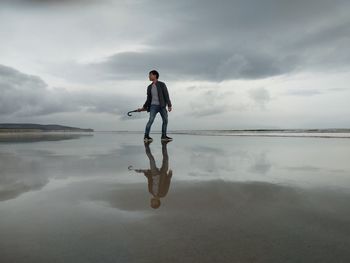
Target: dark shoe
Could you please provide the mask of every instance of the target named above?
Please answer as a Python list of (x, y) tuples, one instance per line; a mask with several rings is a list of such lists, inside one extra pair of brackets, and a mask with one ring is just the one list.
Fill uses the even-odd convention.
[(161, 138), (161, 141), (172, 141), (173, 139), (172, 138), (165, 135), (164, 137), (164, 134)]
[(144, 142), (151, 142), (154, 140), (152, 138), (148, 136), (144, 136)]

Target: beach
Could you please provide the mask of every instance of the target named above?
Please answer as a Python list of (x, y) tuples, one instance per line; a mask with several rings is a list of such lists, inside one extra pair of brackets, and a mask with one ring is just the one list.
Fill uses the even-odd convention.
[[(0, 234), (1, 262), (163, 262), (350, 262), (350, 228), (350, 143), (349, 134), (320, 136), (306, 134), (254, 134), (250, 133), (236, 134), (199, 133), (189, 132), (168, 134), (175, 140), (162, 145), (159, 133), (150, 133), (154, 141), (148, 145), (143, 143), (143, 133), (113, 132), (96, 132), (85, 136), (77, 134), (70, 136), (56, 134), (53, 139), (37, 136), (32, 140), (14, 139), (8, 140), (0, 138)], [(155, 186), (149, 179), (153, 171), (163, 173), (159, 185), (160, 207), (151, 208), (152, 194), (149, 189)]]

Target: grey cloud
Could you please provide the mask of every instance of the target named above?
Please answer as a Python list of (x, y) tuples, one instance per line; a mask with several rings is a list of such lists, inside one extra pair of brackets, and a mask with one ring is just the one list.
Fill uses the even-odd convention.
[(12, 68), (0, 65), (0, 85), (1, 89), (0, 104), (0, 114), (3, 115), (16, 113), (17, 115), (24, 116), (35, 115), (50, 114), (59, 111), (65, 111), (69, 109), (66, 104), (60, 103), (60, 99), (61, 93), (54, 93), (48, 89), (47, 85), (43, 80), (36, 76), (28, 75), (20, 72)]
[(201, 99), (190, 102), (191, 111), (189, 114), (196, 117), (202, 117), (214, 115), (226, 112), (229, 110), (233, 109), (228, 102), (223, 99), (233, 93), (230, 91), (223, 92), (217, 89), (210, 89), (212, 90), (207, 90), (200, 93), (201, 94), (196, 94), (196, 97)]
[(47, 115), (56, 113), (69, 112), (85, 111), (101, 113), (109, 113), (118, 115), (125, 119), (126, 113), (132, 107), (137, 107), (145, 102), (139, 98), (124, 96), (115, 94), (87, 91), (88, 92), (79, 91), (68, 91), (60, 89), (49, 89), (47, 84), (43, 80), (36, 76), (28, 75), (20, 72), (12, 68), (0, 65), (0, 115), (33, 116)]
[[(122, 52), (105, 58), (103, 62), (93, 63), (86, 65), (75, 66), (84, 72), (94, 72), (97, 77), (104, 79), (122, 79), (131, 78), (136, 79), (144, 76), (149, 69), (155, 68), (160, 70), (162, 76), (168, 79), (199, 79), (219, 81), (230, 79), (256, 79), (291, 73), (311, 69), (319, 69), (330, 70), (325, 65), (331, 63), (336, 67), (348, 66), (348, 45), (340, 44), (348, 40), (349, 30), (347, 26), (350, 22), (348, 18), (340, 22), (337, 18), (345, 8), (350, 7), (348, 1), (338, 0), (333, 2), (324, 0), (288, 1), (267, 0), (263, 1), (222, 1), (218, 4), (211, 1), (193, 1), (162, 2), (154, 5), (146, 0), (143, 4), (144, 9), (139, 14), (141, 19), (146, 19), (149, 12), (154, 12), (165, 23), (157, 25), (155, 30), (148, 35), (146, 44), (153, 48), (142, 52)], [(329, 24), (326, 28), (320, 25), (320, 18), (329, 20)], [(326, 53), (330, 46), (337, 42), (339, 49)]]
[(131, 120), (140, 119), (145, 117), (145, 115), (136, 113), (133, 114), (132, 117), (128, 117), (126, 113), (142, 106), (144, 102), (145, 98), (137, 98), (129, 96), (125, 96), (109, 94), (91, 93), (84, 93), (75, 93), (73, 102), (84, 107), (87, 111), (91, 112), (100, 113), (108, 113), (117, 115), (122, 120)]
[(268, 103), (271, 99), (271, 97), (269, 92), (266, 88), (262, 87), (260, 88), (258, 88), (252, 89), (248, 91), (250, 98), (254, 100), (257, 105), (259, 105), (263, 110), (265, 107), (267, 102)]
[(311, 47), (313, 48), (322, 46), (326, 45), (330, 45), (332, 46), (336, 44), (340, 41), (348, 41), (350, 34), (350, 21), (340, 21), (334, 24), (330, 24), (326, 26), (316, 30), (306, 35), (301, 39), (297, 39), (297, 41), (292, 41), (291, 46), (302, 48), (307, 48)]
[(41, 170), (38, 162), (31, 160), (24, 160), (18, 156), (7, 153), (0, 153), (0, 165), (1, 169), (0, 180), (0, 202), (6, 200), (13, 199), (22, 194), (26, 192), (31, 191), (38, 190), (42, 188), (47, 184), (49, 180)]
[(287, 93), (290, 95), (305, 96), (312, 96), (322, 94), (322, 92), (318, 90), (314, 89), (307, 89), (303, 90), (300, 89), (296, 90), (291, 90)]
[(302, 88), (292, 89), (288, 90), (285, 94), (287, 95), (298, 96), (312, 96), (325, 94), (333, 92), (338, 92), (347, 91), (347, 89), (345, 88), (327, 88), (320, 90), (315, 88), (311, 88), (307, 87), (308, 88), (300, 89)]
[(263, 152), (256, 156), (255, 157), (255, 163), (250, 167), (249, 171), (254, 173), (263, 174), (265, 175), (267, 173), (271, 170), (272, 166), (271, 162), (268, 160), (266, 152)]
[(187, 92), (188, 91), (192, 91), (199, 88), (197, 87), (199, 86), (193, 85), (186, 87)]
[(206, 107), (202, 108), (191, 105), (192, 112), (191, 110), (190, 115), (197, 117), (202, 117), (214, 115), (226, 112), (227, 109), (224, 107), (217, 105), (216, 105), (212, 107)]
[[(113, 149), (104, 147), (102, 152), (98, 151), (95, 147), (88, 144), (83, 151), (67, 151), (67, 147), (53, 147), (49, 150), (43, 149), (35, 143), (39, 141), (50, 141), (53, 139), (48, 136), (37, 140), (33, 137), (32, 147), (18, 149), (18, 151), (6, 151), (6, 147), (1, 147), (0, 158), (0, 165), (1, 169), (0, 176), (0, 202), (7, 200), (14, 199), (27, 192), (41, 190), (52, 178), (59, 179), (70, 177), (84, 177), (95, 176), (103, 171), (103, 174), (119, 174), (127, 171), (127, 164), (137, 156), (143, 154), (141, 146), (123, 146)], [(74, 139), (72, 136), (62, 135), (53, 135), (58, 140)], [(78, 146), (71, 141), (72, 150)], [(23, 137), (21, 141), (23, 144)]]
[(107, 58), (104, 62), (94, 63), (86, 66), (86, 70), (93, 72), (95, 68), (99, 72), (98, 75), (105, 79), (121, 79), (136, 78), (147, 75), (148, 71), (154, 68), (159, 69), (161, 76), (169, 79), (207, 80), (220, 81), (227, 79), (255, 79), (278, 75), (292, 71), (295, 67), (297, 58), (292, 56), (283, 56), (279, 57), (258, 52), (241, 49), (237, 51), (205, 49), (207, 50), (177, 49), (161, 49), (144, 52), (122, 52)]
[(330, 174), (338, 173), (342, 174), (346, 174), (348, 173), (346, 170), (342, 169), (328, 169), (315, 166), (308, 165), (304, 165), (302, 166), (288, 166), (283, 168), (286, 169), (286, 170), (294, 172), (303, 172), (301, 173), (308, 172), (312, 172), (319, 173), (323, 171), (327, 171)]
[[(103, 2), (103, 0), (102, 1), (88, 0), (5, 0), (2, 2), (13, 5), (35, 6), (58, 5), (64, 6), (69, 5), (69, 6), (79, 4), (85, 4), (83, 5), (90, 4), (99, 2)], [(104, 0), (104, 2), (110, 2), (105, 0)]]
[[(219, 3), (207, 0), (186, 0), (155, 2), (150, 0), (120, 1), (87, 1), (100, 6), (89, 11), (89, 20), (82, 19), (84, 26), (81, 31), (88, 33), (86, 38), (99, 46), (87, 45), (92, 49), (105, 49), (119, 48), (119, 43), (144, 46), (149, 48), (143, 51), (115, 53), (105, 57), (103, 62), (84, 64), (73, 62), (63, 63), (61, 70), (52, 69), (51, 74), (57, 74), (64, 78), (78, 80), (82, 82), (91, 81), (122, 79), (140, 79), (146, 77), (149, 69), (156, 68), (161, 72), (161, 76), (170, 79), (208, 80), (219, 81), (230, 79), (257, 79), (308, 70), (335, 70), (349, 67), (349, 29), (350, 19), (346, 12), (350, 6), (350, 2), (345, 0), (299, 0), (295, 1), (283, 0), (224, 0)], [(62, 3), (65, 7), (81, 1), (36, 0), (23, 1), (19, 2), (36, 3)], [(121, 6), (128, 13), (119, 21), (119, 17), (111, 15), (111, 10), (120, 10)], [(72, 20), (72, 14), (79, 18), (86, 16), (73, 12), (66, 16)], [(103, 23), (95, 23), (103, 16), (107, 17)], [(110, 26), (117, 23), (122, 24), (122, 28)], [(69, 40), (69, 31), (62, 36)], [(105, 39), (108, 45), (96, 40)], [(73, 40), (79, 32), (70, 36)], [(71, 22), (77, 27), (82, 25)], [(99, 56), (95, 61), (101, 61)]]
[(293, 53), (299, 53), (299, 56), (303, 58), (304, 68), (308, 69), (309, 68), (316, 70), (320, 70), (332, 72), (332, 71), (349, 70), (350, 53), (347, 47), (350, 43), (350, 19), (339, 19), (339, 21), (334, 22), (310, 32), (297, 40), (293, 40), (285, 47), (295, 51)]

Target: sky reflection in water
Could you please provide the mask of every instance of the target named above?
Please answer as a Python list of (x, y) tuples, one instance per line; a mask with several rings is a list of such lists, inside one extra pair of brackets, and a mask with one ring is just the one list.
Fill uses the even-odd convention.
[(176, 262), (180, 259), (184, 262), (211, 262), (216, 259), (222, 262), (286, 262), (292, 258), (299, 262), (334, 262), (334, 258), (344, 262), (349, 259), (350, 213), (348, 202), (350, 195), (350, 165), (348, 161), (350, 154), (350, 140), (342, 139), (197, 136), (189, 135), (173, 135), (174, 141), (163, 145), (155, 133), (151, 145), (144, 144), (140, 134), (95, 133), (95, 135), (51, 140), (20, 141), (4, 142), (0, 143), (0, 231), (2, 235), (0, 246), (5, 252), (0, 256), (1, 262), (48, 262), (53, 258), (58, 262)]

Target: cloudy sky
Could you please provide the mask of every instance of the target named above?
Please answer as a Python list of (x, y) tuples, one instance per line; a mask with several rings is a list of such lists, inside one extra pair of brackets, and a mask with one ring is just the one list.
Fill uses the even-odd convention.
[[(166, 83), (174, 109), (169, 114), (168, 130), (197, 129), (289, 128), (350, 128), (350, 47), (350, 2), (346, 0), (227, 0), (220, 1), (196, 0), (157, 1), (153, 0), (3, 0), (0, 5), (0, 122), (21, 122), (50, 123), (93, 128), (97, 130), (143, 130), (148, 118), (148, 112), (137, 113), (130, 117), (126, 117), (126, 112), (142, 106), (146, 99), (146, 89), (149, 84), (148, 72), (154, 68), (160, 72), (160, 80)], [(161, 119), (159, 114), (151, 130), (160, 130)]]

